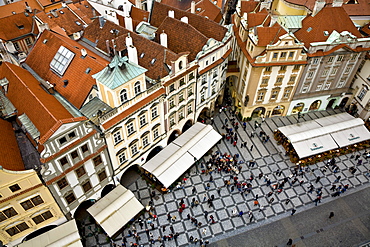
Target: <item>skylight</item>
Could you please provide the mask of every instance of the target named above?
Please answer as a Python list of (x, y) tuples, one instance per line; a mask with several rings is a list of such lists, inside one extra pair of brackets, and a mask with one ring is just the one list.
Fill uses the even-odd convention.
[(51, 68), (60, 75), (63, 75), (65, 72), (68, 66), (71, 62), (75, 54), (63, 46), (61, 46), (51, 62), (50, 65)]
[(156, 62), (156, 58), (152, 59), (150, 63), (153, 64)]
[(145, 55), (145, 53), (141, 53), (140, 56), (140, 58), (143, 58)]

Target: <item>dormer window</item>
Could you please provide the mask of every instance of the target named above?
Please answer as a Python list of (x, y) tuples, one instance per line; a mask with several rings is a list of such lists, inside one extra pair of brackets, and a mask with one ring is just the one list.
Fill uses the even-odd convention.
[(78, 21), (75, 21), (75, 23), (79, 26), (82, 24)]
[(18, 29), (24, 29), (24, 25), (17, 25)]
[(50, 64), (51, 69), (60, 75), (63, 75), (71, 62), (75, 54), (63, 46), (61, 46), (56, 54)]

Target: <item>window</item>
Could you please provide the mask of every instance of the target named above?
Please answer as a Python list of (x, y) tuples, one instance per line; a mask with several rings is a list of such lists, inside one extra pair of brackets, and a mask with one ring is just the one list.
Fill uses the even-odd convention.
[(102, 171), (98, 173), (98, 177), (100, 182), (101, 182), (107, 178), (107, 174), (106, 174), (105, 170), (102, 170)]
[(285, 64), (284, 66), (280, 66), (280, 71), (286, 71), (286, 67), (287, 67)]
[(280, 57), (281, 58), (285, 58), (287, 54), (286, 52), (281, 52)]
[(367, 89), (366, 88), (362, 88), (360, 92), (357, 97), (358, 97), (358, 99), (362, 101), (365, 96), (367, 93)]
[(338, 88), (342, 88), (345, 84), (345, 80), (341, 80), (338, 84), (337, 86)]
[(331, 63), (333, 62), (334, 58), (334, 56), (330, 56), (332, 57), (329, 57), (328, 62)]
[(294, 83), (296, 79), (296, 76), (291, 76), (289, 80), (289, 83)]
[(325, 69), (322, 73), (322, 75), (320, 76), (324, 77), (328, 75), (329, 69)]
[(144, 148), (145, 147), (149, 145), (149, 140), (148, 135), (146, 135), (142, 138), (142, 143)]
[(303, 86), (301, 92), (302, 93), (306, 93), (308, 91), (309, 87), (307, 86)]
[(269, 78), (264, 78), (263, 80), (262, 78), (261, 87), (262, 85), (267, 86), (268, 84)]
[(115, 145), (122, 141), (122, 138), (120, 130), (117, 131), (113, 133), (114, 143)]
[(201, 91), (200, 97), (201, 95), (200, 99), (201, 97), (201, 102), (204, 102), (205, 100), (205, 90), (204, 90), (202, 91)]
[(312, 78), (314, 73), (313, 71), (309, 71), (307, 77), (308, 78)]
[(4, 210), (1, 212), (0, 213), (0, 222), (1, 222), (18, 214), (14, 209), (15, 208), (12, 207), (8, 208)]
[(59, 161), (62, 166), (66, 165), (64, 164), (68, 164), (68, 162), (67, 157), (64, 157), (59, 160)]
[(352, 67), (350, 66), (346, 67), (346, 68), (344, 72), (346, 74), (347, 74), (351, 71)]
[(129, 136), (135, 132), (134, 129), (134, 124), (133, 123), (129, 123), (126, 127), (127, 127), (127, 132)]
[(92, 187), (90, 181), (86, 181), (86, 182), (82, 184), (82, 187), (85, 193), (92, 189)]
[(333, 68), (332, 67), (331, 75), (335, 75), (337, 73), (338, 69), (337, 67)]
[(323, 84), (321, 83), (317, 85), (316, 90), (316, 91), (320, 91), (322, 88)]
[(19, 185), (17, 184), (15, 184), (9, 187), (9, 189), (13, 192), (15, 192), (21, 189)]
[(271, 67), (269, 66), (270, 67), (265, 67), (265, 72), (271, 72)]
[(276, 59), (278, 57), (278, 53), (273, 53), (273, 59)]
[(20, 202), (21, 206), (25, 209), (23, 210), (27, 210), (43, 203), (44, 203), (44, 202), (41, 197), (41, 196), (38, 195), (38, 196), (32, 198), (21, 203)]
[(121, 104), (125, 103), (128, 99), (127, 91), (128, 90), (125, 89), (121, 90), (120, 94), (119, 98), (120, 97)]
[(61, 46), (51, 62), (50, 65), (51, 68), (60, 75), (63, 75), (67, 68), (71, 62), (75, 54), (66, 48), (62, 46)]
[(281, 84), (283, 80), (283, 77), (279, 77), (277, 78), (275, 83), (277, 84)]
[(157, 139), (159, 136), (159, 129), (157, 128), (153, 130), (153, 139)]
[(319, 58), (314, 58), (312, 64), (318, 64), (319, 60)]
[(184, 117), (184, 113), (183, 109), (178, 112), (179, 120), (182, 120)]
[(257, 97), (257, 101), (263, 101), (265, 93), (263, 92), (259, 92)]
[(140, 126), (141, 128), (147, 124), (146, 119), (146, 118), (145, 114), (142, 114), (139, 118)]
[(74, 132), (72, 132), (68, 134), (69, 139), (74, 139), (72, 138), (76, 137), (76, 133)]
[(300, 65), (294, 65), (293, 71), (294, 70), (299, 70), (300, 69)]
[(169, 122), (171, 127), (176, 124), (175, 121), (175, 117), (173, 114), (171, 117), (170, 115)]
[(32, 44), (31, 38), (26, 38), (25, 41), (27, 46), (33, 45)]
[(181, 93), (180, 91), (179, 98), (179, 102), (182, 102), (184, 99), (184, 95), (183, 90)]
[(359, 54), (353, 54), (351, 58), (351, 60), (356, 60), (356, 59), (358, 55)]
[(277, 90), (273, 90), (271, 94), (271, 98), (269, 99), (274, 100), (277, 98), (279, 91)]
[(188, 97), (190, 97), (193, 93), (192, 87), (189, 87), (188, 90)]
[(86, 143), (85, 145), (81, 146), (81, 151), (84, 153), (89, 151), (88, 146)]
[(135, 83), (134, 88), (135, 95), (137, 95), (141, 93), (141, 86), (139, 81)]
[(70, 204), (73, 203), (76, 199), (76, 198), (73, 193), (68, 194), (66, 197), (65, 195), (65, 199), (69, 205)]
[(95, 166), (97, 166), (101, 164), (102, 164), (102, 159), (100, 155), (96, 156), (94, 159), (93, 157), (93, 162)]
[(66, 187), (67, 185), (68, 187), (68, 183), (66, 179), (67, 178), (64, 178), (60, 179), (58, 182), (57, 180), (57, 184), (60, 190)]
[(171, 92), (175, 91), (175, 87), (174, 83), (170, 85), (169, 88), (169, 92)]
[(343, 60), (344, 56), (342, 55), (338, 56), (338, 57), (336, 61), (339, 62)]
[(213, 73), (213, 78), (216, 78), (217, 76), (217, 69), (215, 69)]
[(289, 52), (289, 58), (293, 58), (294, 56), (294, 52)]
[(202, 80), (201, 84), (203, 85), (207, 83), (206, 76), (205, 74), (203, 77), (202, 75), (202, 79), (200, 80)]
[(327, 82), (324, 87), (324, 90), (328, 90), (330, 88), (331, 82)]
[(180, 85), (181, 86), (185, 85), (185, 78), (180, 79), (180, 83), (179, 81)]
[(20, 50), (20, 47), (18, 43), (16, 42), (13, 43), (15, 49), (18, 51)]
[(174, 106), (175, 107), (174, 97), (173, 97), (169, 99), (169, 104), (171, 110)]
[(77, 150), (76, 150), (72, 152), (71, 151), (71, 155), (72, 159), (75, 159), (79, 157)]
[(285, 89), (284, 91), (283, 98), (287, 99), (288, 98), (289, 98), (291, 90), (289, 89)]
[(194, 79), (194, 72), (193, 72), (189, 74), (189, 81), (193, 79)]
[(33, 220), (35, 224), (39, 224), (48, 219), (52, 218), (53, 216), (51, 212), (49, 211), (47, 211), (39, 215), (32, 218), (32, 220)]
[(119, 159), (119, 163), (122, 165), (124, 162), (125, 164), (126, 158), (126, 156), (124, 152), (123, 152), (119, 154), (118, 159)]
[(192, 113), (192, 105), (191, 104), (187, 106), (187, 112), (188, 114)]
[(132, 155), (134, 155), (138, 153), (137, 144), (136, 143), (134, 144), (130, 147)]
[(21, 223), (15, 226), (8, 229), (6, 229), (6, 232), (11, 236), (13, 236), (19, 233), (28, 229), (30, 227), (24, 222)]
[(75, 171), (78, 178), (79, 178), (85, 174), (86, 174), (86, 171), (83, 166), (80, 167), (75, 170)]
[(158, 115), (157, 107), (153, 107), (151, 110), (152, 119), (154, 119), (159, 116)]
[(63, 137), (58, 140), (61, 145), (62, 145), (67, 142), (67, 141), (66, 137)]

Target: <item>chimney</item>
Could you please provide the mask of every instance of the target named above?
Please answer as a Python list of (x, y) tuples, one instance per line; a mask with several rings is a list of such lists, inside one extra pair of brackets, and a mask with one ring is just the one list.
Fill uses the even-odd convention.
[(185, 23), (188, 23), (188, 18), (189, 17), (185, 16), (180, 19), (180, 20)]
[(40, 24), (39, 28), (41, 33), (42, 32), (45, 30), (50, 30), (48, 23), (42, 23), (43, 24)]
[(324, 7), (326, 3), (325, 0), (316, 0), (313, 10), (311, 15), (314, 16)]
[(32, 13), (32, 8), (27, 4), (29, 3), (25, 2), (26, 7), (26, 11), (30, 13)]
[(172, 18), (174, 18), (174, 11), (173, 10), (169, 10), (168, 12), (168, 16)]
[(137, 50), (135, 46), (132, 45), (128, 47), (127, 46), (128, 54), (129, 61), (133, 63), (138, 65), (138, 59)]
[(163, 33), (160, 34), (160, 44), (165, 47), (167, 48), (168, 47), (167, 40), (167, 35), (164, 31), (163, 29)]
[(142, 9), (142, 5), (141, 0), (135, 0), (135, 4), (136, 8), (141, 9)]
[(132, 18), (130, 16), (126, 16), (124, 19), (125, 23), (125, 28), (131, 31), (133, 31), (133, 27)]
[(126, 47), (132, 46), (133, 45), (133, 41), (131, 35), (130, 37), (130, 33), (128, 33), (128, 35), (125, 40), (126, 40)]
[(125, 0), (123, 7), (123, 9), (125, 16), (130, 16), (131, 6), (132, 6), (130, 2), (126, 1)]
[(86, 57), (87, 53), (88, 52), (84, 49), (81, 49), (81, 55), (82, 57)]
[(334, 0), (332, 4), (332, 7), (341, 7), (343, 4), (343, 0)]
[(195, 14), (193, 13), (195, 13), (195, 9), (196, 5), (195, 1), (192, 1), (191, 4), (191, 13)]
[(147, 0), (147, 10), (145, 11), (151, 12), (153, 4), (153, 0)]
[(105, 24), (105, 20), (103, 16), (99, 16), (98, 19), (99, 17), (99, 24), (101, 30), (103, 28)]

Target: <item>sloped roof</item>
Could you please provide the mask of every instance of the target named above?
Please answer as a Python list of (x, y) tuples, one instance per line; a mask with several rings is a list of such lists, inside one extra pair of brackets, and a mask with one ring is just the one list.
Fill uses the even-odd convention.
[(262, 25), (266, 27), (270, 26), (271, 18), (269, 14), (265, 8), (259, 12), (255, 13), (249, 13), (247, 16), (247, 20), (248, 28), (256, 27), (257, 26)]
[(170, 17), (166, 17), (158, 28), (156, 38), (157, 42), (159, 42), (159, 37), (162, 32), (165, 32), (167, 35), (168, 44), (168, 48), (176, 53), (186, 52), (190, 52), (188, 59), (189, 61), (193, 61), (198, 53), (202, 50), (203, 46), (208, 42), (208, 38), (201, 33), (192, 26), (188, 24), (178, 20)]
[(57, 122), (63, 119), (69, 119), (73, 117), (60, 103), (56, 98), (48, 93), (41, 87), (39, 82), (26, 70), (16, 65), (5, 62), (0, 67), (0, 77), (6, 77), (9, 81), (9, 86), (7, 96), (17, 109), (19, 116), (25, 113), (39, 131), (41, 137), (47, 133)]
[(370, 22), (364, 25), (364, 26), (360, 28), (360, 32), (367, 37), (369, 37), (370, 35)]
[[(195, 14), (206, 17), (209, 19), (214, 21), (218, 23), (221, 21), (222, 17), (221, 9), (216, 5), (209, 0), (202, 0), (198, 2), (197, 2), (195, 6)], [(190, 8), (186, 10), (189, 12), (192, 10)]]
[[(25, 62), (28, 65), (42, 78), (55, 85), (55, 89), (72, 104), (79, 109), (89, 94), (92, 88), (96, 83), (94, 78), (91, 75), (100, 71), (109, 63), (106, 60), (85, 49), (88, 55), (82, 58), (81, 50), (85, 48), (75, 41), (69, 38), (51, 31), (45, 30), (40, 36), (27, 58)], [(62, 45), (75, 54), (75, 55), (70, 64), (63, 75), (61, 77), (50, 69), (50, 64), (58, 50)], [(65, 85), (65, 80), (68, 80), (68, 85)]]
[(94, 9), (90, 4), (89, 2), (84, 0), (81, 0), (76, 3), (68, 4), (68, 7), (80, 17), (87, 23), (91, 23), (92, 22), (92, 18), (95, 17), (96, 13), (97, 13)]
[(190, 8), (191, 6), (191, 2), (194, 1), (197, 3), (203, 0), (183, 0), (179, 1), (167, 0), (161, 0), (161, 3), (167, 5), (184, 11)]
[(115, 56), (112, 60), (110, 64), (101, 71), (93, 75), (93, 79), (94, 78), (101, 83), (113, 90), (114, 89), (135, 78), (141, 75), (147, 71), (146, 69), (138, 65), (132, 64), (134, 63), (129, 62), (127, 57), (123, 57)]
[(276, 23), (271, 27), (257, 27), (256, 33), (258, 37), (258, 46), (267, 46), (267, 45), (276, 43), (279, 39), (279, 37), (287, 33), (284, 28), (283, 28), (277, 23)]
[(307, 48), (310, 46), (310, 43), (317, 42), (322, 42), (326, 41), (328, 37), (324, 35), (324, 30), (331, 34), (334, 30), (340, 33), (343, 31), (347, 31), (351, 33), (357, 37), (361, 37), (361, 35), (345, 11), (342, 7), (325, 7), (314, 16), (308, 16), (302, 20), (302, 28), (294, 33), (298, 40), (304, 43)]
[[(166, 59), (166, 64), (170, 65), (172, 61), (178, 60), (179, 55), (157, 43), (128, 30), (107, 20), (101, 29), (99, 25), (99, 20), (95, 19), (84, 31), (83, 37), (96, 44), (96, 47), (105, 51), (107, 50), (106, 44), (106, 40), (111, 40), (115, 38), (116, 50), (121, 51), (126, 49), (125, 39), (129, 33), (132, 38), (133, 44), (137, 49), (139, 65), (147, 69), (146, 76), (153, 79), (161, 78), (169, 74), (168, 73), (163, 62)], [(117, 37), (109, 31), (114, 29), (118, 30), (118, 37)], [(151, 63), (155, 57), (157, 62)], [(109, 42), (110, 48), (113, 42)]]
[(21, 171), (25, 170), (25, 168), (20, 152), (14, 131), (11, 123), (4, 120), (0, 118), (0, 127), (1, 131), (0, 140), (0, 166), (6, 169), (14, 171)]
[(260, 2), (258, 1), (241, 1), (241, 12), (244, 13), (249, 13), (255, 11), (253, 10), (258, 10), (257, 6), (258, 6)]
[(22, 13), (25, 11), (26, 7), (26, 2), (32, 9), (33, 10), (37, 9), (38, 10), (42, 10), (42, 6), (39, 4), (37, 0), (21, 0), (12, 3), (1, 6), (0, 7), (0, 18), (13, 15), (13, 11), (15, 13)]
[[(149, 18), (149, 12), (146, 11), (135, 7), (136, 6), (132, 6), (130, 12), (130, 16), (132, 20), (133, 25), (133, 29), (135, 30), (138, 24), (143, 21), (146, 22), (148, 22)], [(117, 14), (117, 17), (121, 26), (125, 27), (125, 17), (121, 16), (122, 15)]]
[(33, 25), (33, 14), (29, 12), (27, 17), (24, 13), (18, 13), (20, 14), (16, 14), (2, 18), (0, 18), (0, 39), (7, 41), (32, 33), (34, 34), (38, 34), (38, 30), (36, 26), (37, 25)]
[(188, 23), (205, 36), (209, 38), (213, 38), (218, 41), (222, 41), (228, 29), (211, 20), (198, 15), (187, 12), (158, 2), (154, 1), (153, 5), (153, 9), (151, 15), (150, 24), (156, 27), (159, 27), (167, 16), (169, 10), (173, 10), (175, 19), (179, 20), (183, 17), (188, 17)]

